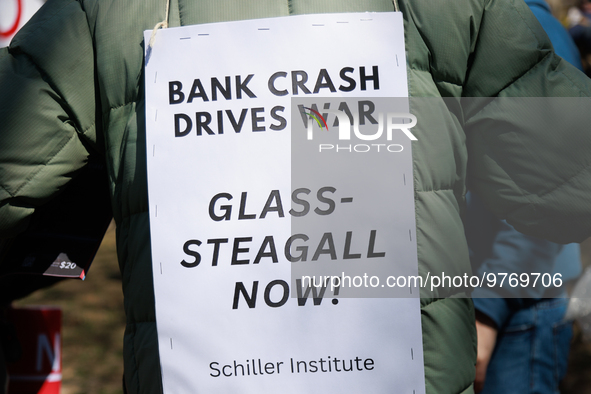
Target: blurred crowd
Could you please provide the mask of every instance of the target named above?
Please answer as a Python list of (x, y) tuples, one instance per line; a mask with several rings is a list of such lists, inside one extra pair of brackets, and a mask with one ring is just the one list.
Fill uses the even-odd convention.
[(550, 5), (553, 14), (569, 32), (577, 46), (581, 54), (581, 58), (584, 70), (587, 75), (591, 77), (591, 1), (587, 0), (546, 0)]

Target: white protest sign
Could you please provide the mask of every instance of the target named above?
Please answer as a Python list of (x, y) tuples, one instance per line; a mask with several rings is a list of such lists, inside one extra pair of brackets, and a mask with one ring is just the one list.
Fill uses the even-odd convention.
[[(388, 97), (408, 97), (402, 15), (395, 13), (309, 15), (211, 24), (159, 30), (153, 47), (146, 52), (145, 86), (150, 223), (158, 337), (165, 393), (223, 392), (260, 393), (338, 392), (343, 393), (425, 393), (419, 298), (346, 298), (347, 289), (307, 285), (295, 290), (292, 269), (304, 264), (335, 272), (335, 268), (352, 267), (352, 276), (378, 265), (396, 274), (417, 274), (411, 141), (388, 111)], [(361, 157), (350, 161), (361, 168), (364, 180), (339, 176), (339, 163), (326, 176), (314, 166), (305, 169), (306, 149), (319, 150), (319, 144), (330, 145), (338, 130), (333, 115), (321, 113), (326, 105), (359, 119), (351, 122), (351, 155), (368, 146), (392, 157), (379, 156), (375, 163), (397, 179), (372, 182)], [(314, 158), (314, 163), (332, 162), (327, 155)], [(313, 115), (326, 127), (309, 126)], [(384, 132), (368, 131), (365, 127), (379, 124)], [(291, 140), (294, 132), (314, 137)], [(373, 191), (384, 196), (377, 202), (369, 198)], [(408, 113), (408, 99), (397, 112)], [(380, 207), (369, 211), (363, 207), (376, 203)], [(355, 185), (367, 190), (361, 194)]]

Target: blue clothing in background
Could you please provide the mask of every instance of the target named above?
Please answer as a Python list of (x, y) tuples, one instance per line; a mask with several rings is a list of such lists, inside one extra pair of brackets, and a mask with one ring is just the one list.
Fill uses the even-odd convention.
[(583, 69), (579, 52), (575, 43), (569, 33), (555, 17), (551, 13), (549, 5), (543, 0), (525, 0), (525, 2), (529, 7), (540, 23), (551, 41), (555, 51), (555, 53), (582, 71)]
[(497, 342), (488, 366), (484, 388), (481, 394), (559, 394), (558, 387), (560, 381), (566, 372), (573, 323), (563, 321), (568, 302), (563, 284), (581, 275), (579, 244), (561, 245), (520, 233), (504, 221), (499, 220), (486, 210), (478, 198), (469, 194), (466, 233), (473, 267), (479, 277), (486, 273), (495, 275), (499, 282), (502, 274), (526, 274), (539, 273), (546, 276), (545, 284), (549, 284), (549, 278), (560, 272), (563, 288), (546, 287), (539, 282), (537, 286), (510, 286), (507, 277), (502, 288), (476, 288), (472, 293), (475, 310), (493, 319), (498, 329)]
[[(474, 289), (472, 295), (475, 308), (492, 319), (499, 328), (503, 327), (510, 315), (523, 308), (531, 306), (533, 302), (544, 298), (565, 297), (564, 284), (577, 278), (581, 274), (580, 249), (578, 244), (561, 245), (520, 233), (507, 223), (498, 219), (486, 209), (478, 197), (468, 193), (467, 198), (468, 207), (466, 225), (466, 233), (473, 270), (480, 277), (487, 274), (493, 275), (499, 284), (503, 277), (498, 274), (507, 274), (502, 287), (496, 286), (491, 288), (483, 287)], [(539, 273), (536, 286), (510, 286), (508, 274), (527, 274), (531, 283), (536, 278), (530, 274)], [(550, 278), (554, 278), (558, 273), (563, 284), (561, 288), (543, 286), (550, 284)]]
[[(472, 293), (475, 309), (493, 320), (497, 327), (498, 333), (495, 348), (488, 365), (482, 394), (559, 394), (558, 385), (566, 372), (573, 323), (564, 321), (568, 301), (564, 287), (565, 283), (578, 277), (581, 272), (579, 244), (560, 245), (520, 233), (507, 223), (496, 218), (481, 204), (478, 197), (467, 195), (468, 208), (466, 226), (466, 234), (470, 250), (473, 269), (481, 277), (485, 272), (495, 274), (503, 273), (530, 274), (535, 273), (546, 274), (546, 280), (560, 272), (563, 288), (539, 286), (510, 286), (508, 282), (501, 288), (477, 288)], [(525, 0), (527, 4), (535, 15), (549, 37), (557, 54), (581, 70), (582, 66), (579, 52), (568, 32), (551, 14), (549, 6), (542, 0)]]
[(494, 353), (488, 366), (484, 389), (480, 394), (559, 394), (558, 386), (567, 369), (569, 348), (572, 335), (572, 323), (561, 320), (565, 312), (568, 299), (564, 298), (557, 298), (536, 302), (531, 307), (523, 308), (511, 315), (498, 338)]

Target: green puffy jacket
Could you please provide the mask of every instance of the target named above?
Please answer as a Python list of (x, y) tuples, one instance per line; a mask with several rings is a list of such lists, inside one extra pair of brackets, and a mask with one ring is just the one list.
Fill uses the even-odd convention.
[[(546, 35), (521, 0), (399, 0), (405, 27), (410, 97), (450, 97), (449, 101), (431, 100), (427, 106), (410, 106), (420, 122), (413, 132), (420, 137), (413, 150), (419, 273), (460, 275), (470, 270), (461, 216), (468, 173), (475, 189), (483, 195), (490, 208), (522, 231), (560, 241), (580, 241), (591, 234), (590, 134), (572, 127), (566, 129), (556, 116), (524, 121), (521, 112), (505, 101), (459, 99), (467, 97), (560, 96), (590, 97), (591, 85), (579, 72), (554, 55)], [(0, 50), (0, 237), (5, 238), (24, 230), (33, 211), (59, 193), (86, 163), (90, 151), (102, 153), (108, 166), (112, 204), (117, 226), (117, 246), (123, 281), (127, 326), (124, 340), (125, 380), (128, 393), (159, 393), (161, 389), (151, 268), (146, 173), (143, 78), (143, 33), (164, 19), (166, 0), (50, 0), (17, 35), (8, 49)], [(471, 393), (476, 354), (473, 306), (468, 298), (449, 298), (455, 290), (442, 289), (422, 296), (422, 322), (427, 393)], [(391, 0), (360, 0), (292, 1), (171, 0), (170, 26), (310, 13), (376, 11), (394, 11)], [(591, 125), (591, 111), (576, 108), (572, 115)]]

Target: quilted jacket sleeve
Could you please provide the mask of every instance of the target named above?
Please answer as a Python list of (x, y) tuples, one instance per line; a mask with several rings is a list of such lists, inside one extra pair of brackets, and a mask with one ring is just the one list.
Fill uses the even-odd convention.
[(12, 237), (25, 229), (29, 218), (36, 208), (60, 192), (68, 182), (86, 163), (89, 149), (96, 148), (96, 113), (93, 45), (86, 16), (79, 3), (74, 0), (57, 0), (48, 2), (14, 38), (9, 48), (3, 48), (0, 52), (0, 238)]
[(588, 128), (591, 123), (591, 81), (575, 68), (555, 55), (548, 39), (541, 27), (523, 2), (518, 0), (503, 1), (491, 0), (486, 2), (463, 92), (465, 126), (469, 157), (468, 172), (471, 187), (497, 216), (504, 218), (520, 232), (561, 243), (582, 241), (591, 234), (591, 133)]

